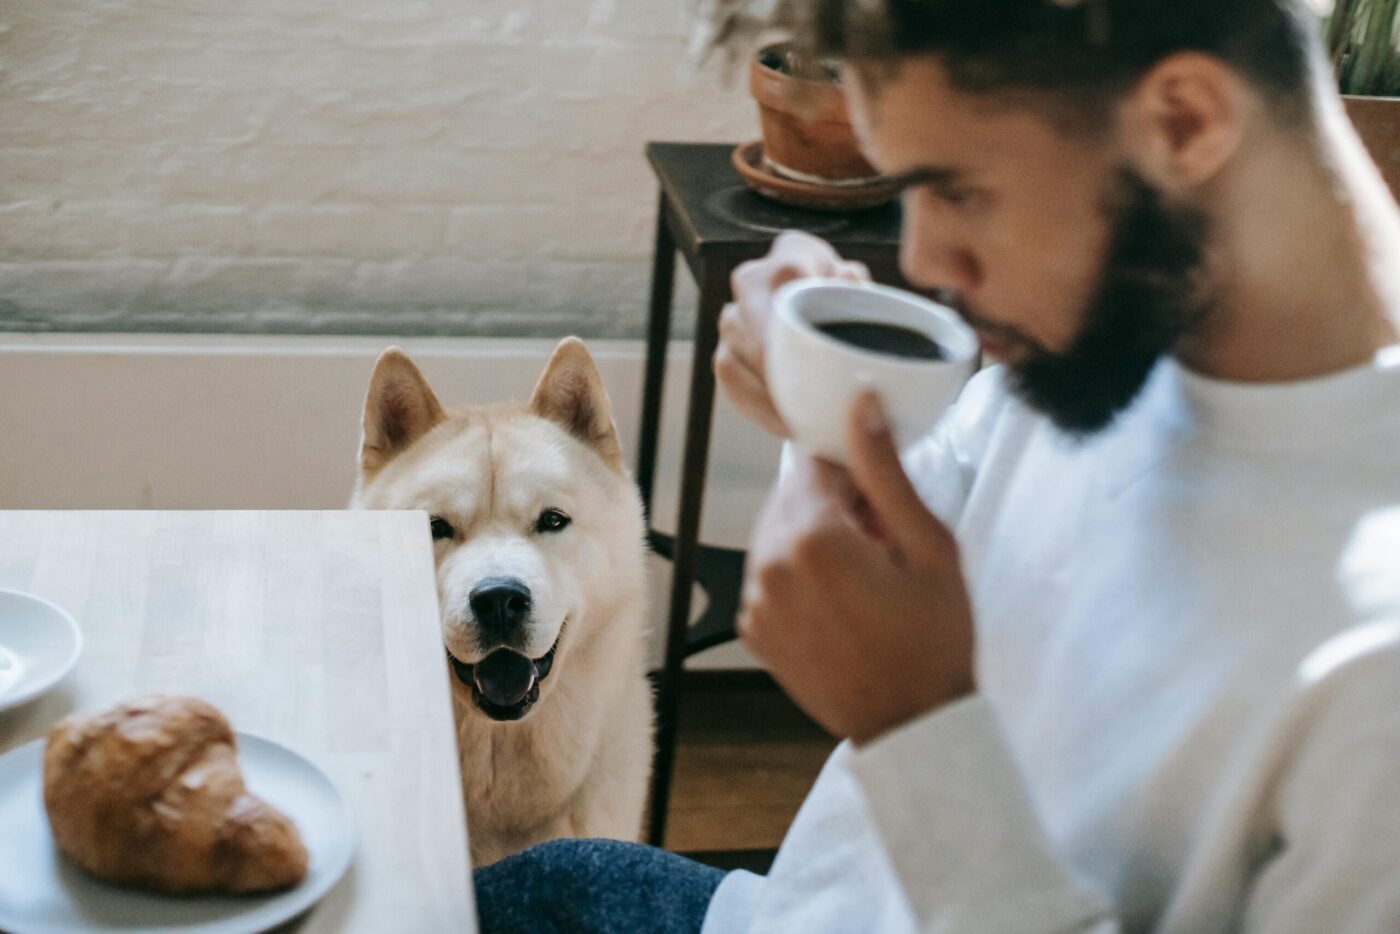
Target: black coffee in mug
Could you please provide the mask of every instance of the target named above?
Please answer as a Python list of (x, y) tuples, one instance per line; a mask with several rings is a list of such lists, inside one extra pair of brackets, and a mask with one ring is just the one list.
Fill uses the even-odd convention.
[(817, 330), (841, 341), (863, 349), (895, 356), (923, 360), (947, 360), (947, 354), (942, 346), (922, 333), (900, 325), (863, 321), (835, 321), (815, 324)]

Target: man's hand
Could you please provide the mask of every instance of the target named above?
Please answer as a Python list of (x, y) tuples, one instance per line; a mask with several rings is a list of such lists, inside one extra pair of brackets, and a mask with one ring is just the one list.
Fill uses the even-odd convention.
[(790, 231), (778, 235), (767, 257), (742, 264), (732, 274), (731, 283), (735, 301), (724, 309), (719, 322), (719, 342), (713, 364), (717, 379), (740, 412), (776, 436), (787, 437), (788, 432), (769, 395), (765, 377), (765, 344), (773, 292), (791, 280), (809, 277), (833, 277), (855, 282), (870, 282), (869, 272), (862, 263), (844, 261), (826, 242), (805, 233)]
[(828, 731), (861, 744), (975, 689), (973, 665), (974, 634), (971, 609), (954, 537), (925, 507), (903, 470), (877, 398), (867, 394), (853, 409), (850, 430), (851, 472), (820, 461), (806, 460), (777, 487), (760, 516), (750, 549), (738, 629), (742, 638), (799, 706)]

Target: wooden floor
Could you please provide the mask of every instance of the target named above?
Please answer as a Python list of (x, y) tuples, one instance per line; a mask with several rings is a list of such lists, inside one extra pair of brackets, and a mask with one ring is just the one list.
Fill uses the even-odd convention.
[(713, 854), (712, 862), (764, 868), (836, 742), (792, 705), (767, 676), (756, 672), (689, 672), (683, 690), (678, 749), (666, 837), (667, 849), (690, 854)]

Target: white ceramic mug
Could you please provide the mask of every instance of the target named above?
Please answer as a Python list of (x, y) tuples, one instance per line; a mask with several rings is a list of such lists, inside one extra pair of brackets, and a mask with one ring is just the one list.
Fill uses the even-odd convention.
[[(932, 428), (975, 370), (978, 348), (974, 332), (949, 308), (912, 293), (884, 286), (858, 285), (839, 279), (798, 279), (780, 288), (775, 295), (767, 338), (765, 373), (769, 392), (794, 441), (808, 453), (842, 464), (847, 463), (847, 433), (852, 405), (862, 392), (873, 389), (880, 397), (901, 451)], [(839, 322), (891, 325), (909, 329), (937, 343), (943, 351), (943, 359), (922, 359), (866, 349), (820, 331), (818, 327)]]

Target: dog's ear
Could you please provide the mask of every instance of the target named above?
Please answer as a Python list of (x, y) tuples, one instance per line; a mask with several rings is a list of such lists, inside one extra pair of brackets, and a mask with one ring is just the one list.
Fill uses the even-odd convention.
[(381, 353), (372, 373), (362, 419), (362, 433), (359, 457), (362, 471), (377, 470), (444, 419), (444, 411), (423, 376), (407, 355), (399, 347), (391, 346)]
[(567, 337), (557, 345), (534, 391), (530, 406), (532, 413), (560, 424), (571, 434), (593, 447), (614, 470), (622, 470), (621, 451), (608, 396), (594, 362), (582, 341), (575, 337)]

